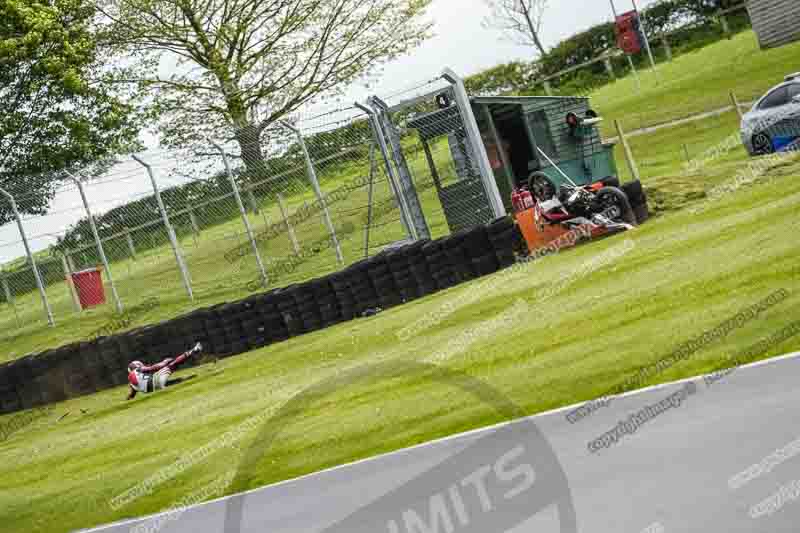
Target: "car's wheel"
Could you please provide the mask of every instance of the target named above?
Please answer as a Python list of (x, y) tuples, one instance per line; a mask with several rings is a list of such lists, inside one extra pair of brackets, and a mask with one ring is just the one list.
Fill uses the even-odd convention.
[(621, 220), (629, 224), (636, 225), (636, 218), (629, 201), (628, 198), (623, 191), (615, 187), (603, 187), (597, 193), (597, 199), (602, 212), (609, 218), (613, 220)]
[(765, 132), (760, 132), (762, 133), (755, 134), (752, 139), (753, 150), (756, 155), (761, 155), (770, 154), (775, 151), (772, 141), (771, 137)]
[(550, 199), (556, 195), (557, 190), (555, 185), (551, 179), (545, 174), (541, 172), (534, 172), (529, 176), (528, 183), (528, 189), (536, 200), (541, 201), (545, 201)]

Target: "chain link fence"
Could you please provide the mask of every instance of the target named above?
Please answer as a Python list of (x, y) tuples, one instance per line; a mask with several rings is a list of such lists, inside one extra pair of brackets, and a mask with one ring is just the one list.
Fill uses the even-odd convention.
[[(324, 275), (403, 242), (440, 237), (491, 221), (499, 212), (493, 201), (509, 197), (511, 184), (493, 176), (502, 166), (516, 170), (513, 159), (499, 163), (491, 152), (493, 127), (505, 138), (502, 110), (494, 114), (494, 123), (469, 104), (460, 80), (445, 76), (420, 82), (403, 91), (315, 114), (299, 114), (260, 129), (243, 128), (228, 139), (210, 139), (186, 151), (160, 149), (138, 154), (100, 175), (75, 175), (84, 188), (82, 198), (77, 181), (64, 178), (46, 215), (25, 215), (19, 219), (33, 253), (27, 256), (14, 221), (0, 228), (0, 343), (46, 328), (51, 316), (59, 324), (92, 324), (98, 335), (107, 333), (95, 326), (120, 311), (152, 310), (153, 300), (168, 308), (149, 314), (148, 319), (163, 318)], [(690, 165), (707, 157), (705, 146), (684, 146), (679, 154), (668, 154)], [(725, 129), (729, 113), (714, 113), (688, 127)], [(577, 100), (573, 98), (555, 102), (555, 114), (562, 117)], [(97, 302), (96, 279), (99, 271), (106, 290), (104, 303)], [(32, 193), (16, 193), (10, 196), (24, 209)], [(643, 169), (660, 168), (660, 160), (645, 157), (640, 161)], [(756, 95), (737, 94), (743, 110)], [(581, 149), (596, 152), (600, 140), (593, 138)], [(788, 133), (776, 136), (797, 139), (796, 122)], [(536, 136), (558, 138), (564, 132)], [(34, 262), (42, 280), (39, 290)]]
[[(437, 77), (398, 94), (313, 115), (299, 115), (263, 128), (242, 128), (230, 139), (209, 140), (189, 151), (155, 150), (137, 154), (100, 176), (68, 174), (56, 193), (56, 200), (45, 215), (21, 217), (22, 228), (34, 250), (29, 256), (20, 248), (21, 240), (10, 238), (0, 244), (5, 250), (0, 279), (0, 329), (8, 340), (46, 326), (50, 315), (62, 325), (133, 310), (157, 299), (172, 314), (247, 296), (252, 293), (298, 282), (331, 272), (404, 242), (441, 236), (494, 218), (480, 174), (481, 141), (472, 137), (462, 108), (457, 105), (453, 81)], [(41, 291), (36, 281), (34, 262), (41, 276)], [(10, 224), (0, 236), (12, 235)]]

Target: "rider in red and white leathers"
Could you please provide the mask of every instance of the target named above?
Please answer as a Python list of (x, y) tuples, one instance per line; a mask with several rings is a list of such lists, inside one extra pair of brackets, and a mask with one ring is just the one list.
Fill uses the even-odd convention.
[(145, 365), (140, 361), (133, 361), (128, 366), (128, 378), (130, 390), (127, 399), (133, 399), (138, 392), (147, 393), (162, 389), (173, 383), (169, 381), (172, 372), (176, 369), (193, 355), (202, 351), (202, 344), (198, 343), (190, 350), (185, 352), (174, 358), (168, 358), (154, 365)]

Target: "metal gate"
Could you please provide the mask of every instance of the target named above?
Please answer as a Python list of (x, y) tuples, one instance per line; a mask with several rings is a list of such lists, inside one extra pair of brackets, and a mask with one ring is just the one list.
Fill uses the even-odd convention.
[(444, 77), (426, 82), (414, 89), (383, 100), (377, 97), (370, 98), (368, 102), (373, 112), (379, 136), (383, 137), (386, 147), (386, 162), (394, 176), (400, 207), (408, 212), (406, 218), (413, 239), (435, 238), (479, 224), (484, 224), (505, 213), (472, 110), (460, 80), (456, 77), (448, 78)]

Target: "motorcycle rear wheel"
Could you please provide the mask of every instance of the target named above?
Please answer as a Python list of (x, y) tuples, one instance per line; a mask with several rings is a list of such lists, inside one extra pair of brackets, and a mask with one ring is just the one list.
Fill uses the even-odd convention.
[(609, 219), (617, 221), (623, 221), (634, 226), (637, 225), (636, 217), (631, 206), (628, 198), (622, 190), (616, 187), (604, 187), (597, 191), (596, 196), (598, 204), (602, 211)]

